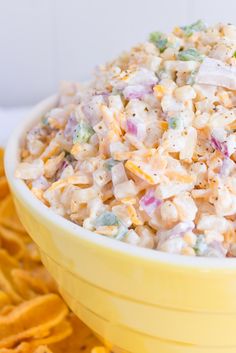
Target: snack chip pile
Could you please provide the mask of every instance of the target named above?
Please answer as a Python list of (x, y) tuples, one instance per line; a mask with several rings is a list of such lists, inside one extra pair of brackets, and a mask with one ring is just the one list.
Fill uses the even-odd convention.
[(24, 180), (34, 195), (56, 213), (95, 233), (138, 246), (176, 254), (210, 257), (236, 257), (236, 118), (236, 27), (230, 24), (219, 24), (208, 28), (201, 20), (188, 26), (178, 27), (168, 34), (157, 32), (151, 33), (149, 42), (138, 45), (111, 62), (96, 69), (94, 81), (83, 85), (70, 83), (62, 85), (57, 106), (49, 111), (26, 135), (22, 155), (22, 162), (16, 170), (16, 176)]
[(66, 305), (57, 292), (57, 289), (51, 277), (41, 263), (38, 251), (35, 245), (25, 231), (17, 217), (4, 173), (3, 162), (3, 150), (0, 150), (0, 353), (77, 353), (81, 352), (86, 353), (108, 353), (106, 349), (102, 347), (89, 329), (77, 318), (71, 313)]

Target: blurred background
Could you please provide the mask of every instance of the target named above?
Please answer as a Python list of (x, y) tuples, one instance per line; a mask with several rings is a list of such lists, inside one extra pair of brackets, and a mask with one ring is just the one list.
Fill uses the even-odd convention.
[(154, 30), (170, 31), (173, 26), (188, 24), (200, 18), (211, 24), (218, 21), (236, 23), (236, 0), (162, 0), (96, 0), (0, 0), (0, 107), (10, 107), (31, 105), (57, 90), (58, 83), (61, 79), (72, 80), (85, 80), (89, 78), (95, 65), (105, 62), (136, 43), (145, 40), (150, 32)]

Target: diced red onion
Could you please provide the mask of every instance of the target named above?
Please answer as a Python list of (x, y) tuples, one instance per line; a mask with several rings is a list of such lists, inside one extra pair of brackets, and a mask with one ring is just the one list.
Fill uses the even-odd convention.
[(68, 161), (64, 159), (65, 160), (61, 161), (60, 165), (59, 165), (57, 170), (55, 179), (56, 181), (61, 178), (61, 176), (64, 170), (69, 166), (69, 162)]
[(153, 91), (153, 84), (149, 85), (142, 85), (138, 84), (140, 85), (134, 85), (128, 86), (123, 90), (123, 94), (124, 96), (127, 100), (136, 99), (141, 99), (147, 94), (151, 94)]
[(227, 146), (226, 142), (222, 142), (213, 136), (211, 136), (211, 143), (212, 147), (221, 152), (225, 157), (229, 157), (228, 147)]
[(67, 160), (63, 160), (61, 166), (60, 165), (60, 170), (62, 173), (65, 169), (66, 168), (67, 168), (69, 164)]
[(195, 226), (193, 222), (192, 221), (188, 221), (186, 222), (181, 222), (179, 223), (171, 229), (166, 231), (160, 231), (159, 230), (157, 240), (158, 238), (158, 247), (160, 246), (166, 241), (170, 239), (173, 239), (177, 237), (183, 237), (186, 232), (191, 231), (193, 230)]
[(189, 222), (181, 222), (174, 227), (170, 230), (169, 237), (172, 237), (170, 238), (177, 236), (183, 236), (186, 232), (191, 231), (193, 230), (195, 226), (193, 222), (191, 221), (187, 221)]
[(222, 164), (220, 172), (220, 176), (223, 177), (224, 177), (228, 176), (233, 168), (233, 167), (235, 163), (229, 158), (224, 158)]
[(145, 138), (146, 134), (146, 127), (144, 123), (142, 121), (135, 118), (129, 118), (131, 119), (127, 119), (127, 132), (137, 137), (138, 139), (142, 141)]
[(233, 90), (235, 90), (236, 88), (236, 68), (232, 65), (225, 64), (225, 63), (220, 60), (219, 60), (212, 58), (206, 57), (202, 63), (196, 76), (195, 82), (201, 84), (220, 86)]
[(138, 131), (137, 126), (130, 118), (128, 121), (127, 119), (127, 129), (128, 133), (130, 133), (136, 136), (137, 136)]
[(146, 193), (140, 200), (139, 205), (140, 203), (140, 208), (146, 212), (149, 216), (153, 216), (152, 215), (158, 206), (160, 206), (162, 202), (162, 200), (156, 198), (155, 195), (155, 190), (153, 189), (149, 189)]
[(74, 114), (72, 113), (69, 118), (65, 127), (64, 134), (64, 135), (66, 139), (71, 139), (72, 141), (72, 137), (75, 129), (78, 124), (78, 122)]

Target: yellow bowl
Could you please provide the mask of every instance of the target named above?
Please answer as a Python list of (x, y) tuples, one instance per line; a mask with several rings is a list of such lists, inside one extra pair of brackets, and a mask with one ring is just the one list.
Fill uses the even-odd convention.
[(14, 171), (19, 159), (19, 151), (26, 131), (49, 109), (56, 105), (57, 97), (54, 96), (40, 103), (20, 125), (13, 134), (8, 144), (5, 157), (6, 171), (20, 219), (25, 227), (39, 247), (43, 262), (58, 284), (60, 292), (70, 307), (114, 352), (155, 353), (236, 353), (236, 259), (194, 258), (168, 254), (136, 247), (95, 234), (80, 227), (55, 214), (33, 196), (24, 183), (14, 177)]

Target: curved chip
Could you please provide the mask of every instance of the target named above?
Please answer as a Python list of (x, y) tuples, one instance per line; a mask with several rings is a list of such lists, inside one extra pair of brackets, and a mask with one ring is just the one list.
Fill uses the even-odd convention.
[(0, 312), (1, 314), (1, 309), (7, 305), (10, 304), (10, 299), (8, 295), (2, 290), (0, 290)]
[(59, 296), (55, 294), (47, 294), (23, 303), (19, 305), (7, 315), (4, 316), (0, 316), (0, 348), (10, 348), (25, 339), (41, 337), (41, 334), (55, 326), (64, 319), (68, 312), (68, 308)]
[[(9, 189), (6, 177), (3, 175), (1, 176), (0, 177), (0, 199), (4, 198), (9, 193)], [(1, 170), (0, 172), (1, 174)]]
[(0, 249), (0, 289), (4, 291), (9, 297), (11, 299), (12, 303), (18, 303), (22, 301), (22, 299), (18, 293), (13, 283), (11, 275), (11, 272), (13, 269), (18, 267), (18, 262), (15, 258), (8, 254), (6, 250), (4, 249)]
[(1, 147), (0, 150), (0, 176), (3, 176), (5, 174), (4, 169), (4, 151)]
[(12, 284), (11, 273), (12, 269), (16, 268), (18, 266), (18, 262), (3, 249), (0, 249), (0, 289), (6, 293), (9, 297), (11, 299), (12, 303), (18, 303), (23, 300), (22, 299), (15, 289), (13, 282)]
[(3, 270), (7, 271), (7, 269), (11, 269), (9, 271), (13, 268), (18, 267), (18, 261), (5, 250), (0, 248), (0, 268)]
[(36, 244), (32, 242), (31, 242), (27, 244), (26, 245), (26, 249), (25, 247), (26, 253), (26, 257), (27, 255), (28, 259), (39, 264), (40, 266), (41, 262), (40, 255), (38, 248)]
[(52, 353), (52, 352), (47, 346), (43, 345), (38, 347), (31, 353)]
[(53, 280), (47, 271), (42, 265), (37, 247), (26, 232), (18, 219), (12, 198), (9, 194), (9, 190), (7, 185), (2, 160), (4, 151), (0, 149), (0, 353), (73, 353), (83, 351), (83, 353), (91, 353), (91, 349), (94, 347), (93, 353), (109, 353), (105, 350), (101, 350), (100, 344), (91, 331), (73, 314), (68, 314), (68, 308), (57, 294), (57, 288)]
[(16, 213), (14, 203), (11, 195), (8, 195), (6, 198), (1, 201), (0, 210), (0, 224), (8, 228), (17, 231), (15, 232), (20, 232), (24, 233), (25, 231)]
[(0, 348), (0, 353), (53, 353), (47, 346), (43, 345), (41, 345), (35, 348), (31, 346), (31, 344), (24, 342), (22, 343), (16, 347), (11, 349), (12, 348)]
[(70, 314), (69, 319), (73, 329), (72, 335), (67, 338), (61, 342), (50, 345), (50, 349), (55, 353), (74, 353), (76, 352), (91, 353), (91, 349), (95, 346), (100, 346), (101, 344), (88, 327), (73, 314)]
[(11, 299), (13, 303), (18, 303), (22, 301), (22, 299), (18, 294), (13, 287), (11, 283), (6, 277), (0, 269), (0, 287)]
[(0, 237), (1, 245), (9, 254), (13, 256), (17, 259), (22, 258), (23, 255), (25, 250), (25, 245), (23, 239), (15, 232), (2, 226), (0, 226)]
[[(38, 277), (40, 276), (40, 272), (36, 269), (31, 271), (25, 271), (27, 270), (17, 268), (12, 270), (12, 277), (13, 279), (17, 289), (21, 296), (25, 299), (30, 299), (34, 297), (39, 294), (45, 294), (49, 293), (49, 289), (47, 284), (43, 277), (42, 278)], [(44, 272), (44, 269), (42, 269), (42, 272)]]
[(72, 334), (72, 328), (71, 324), (67, 321), (63, 321), (57, 326), (51, 329), (50, 334), (46, 337), (33, 341), (32, 345), (36, 346), (45, 345), (50, 345), (61, 341), (68, 337)]
[(1, 316), (8, 315), (15, 307), (15, 305), (11, 304), (7, 305), (5, 305), (2, 309), (1, 311), (0, 309), (0, 314)]
[(97, 346), (99, 347), (94, 347), (91, 352), (92, 353), (109, 353), (109, 352), (106, 348), (102, 346)]

